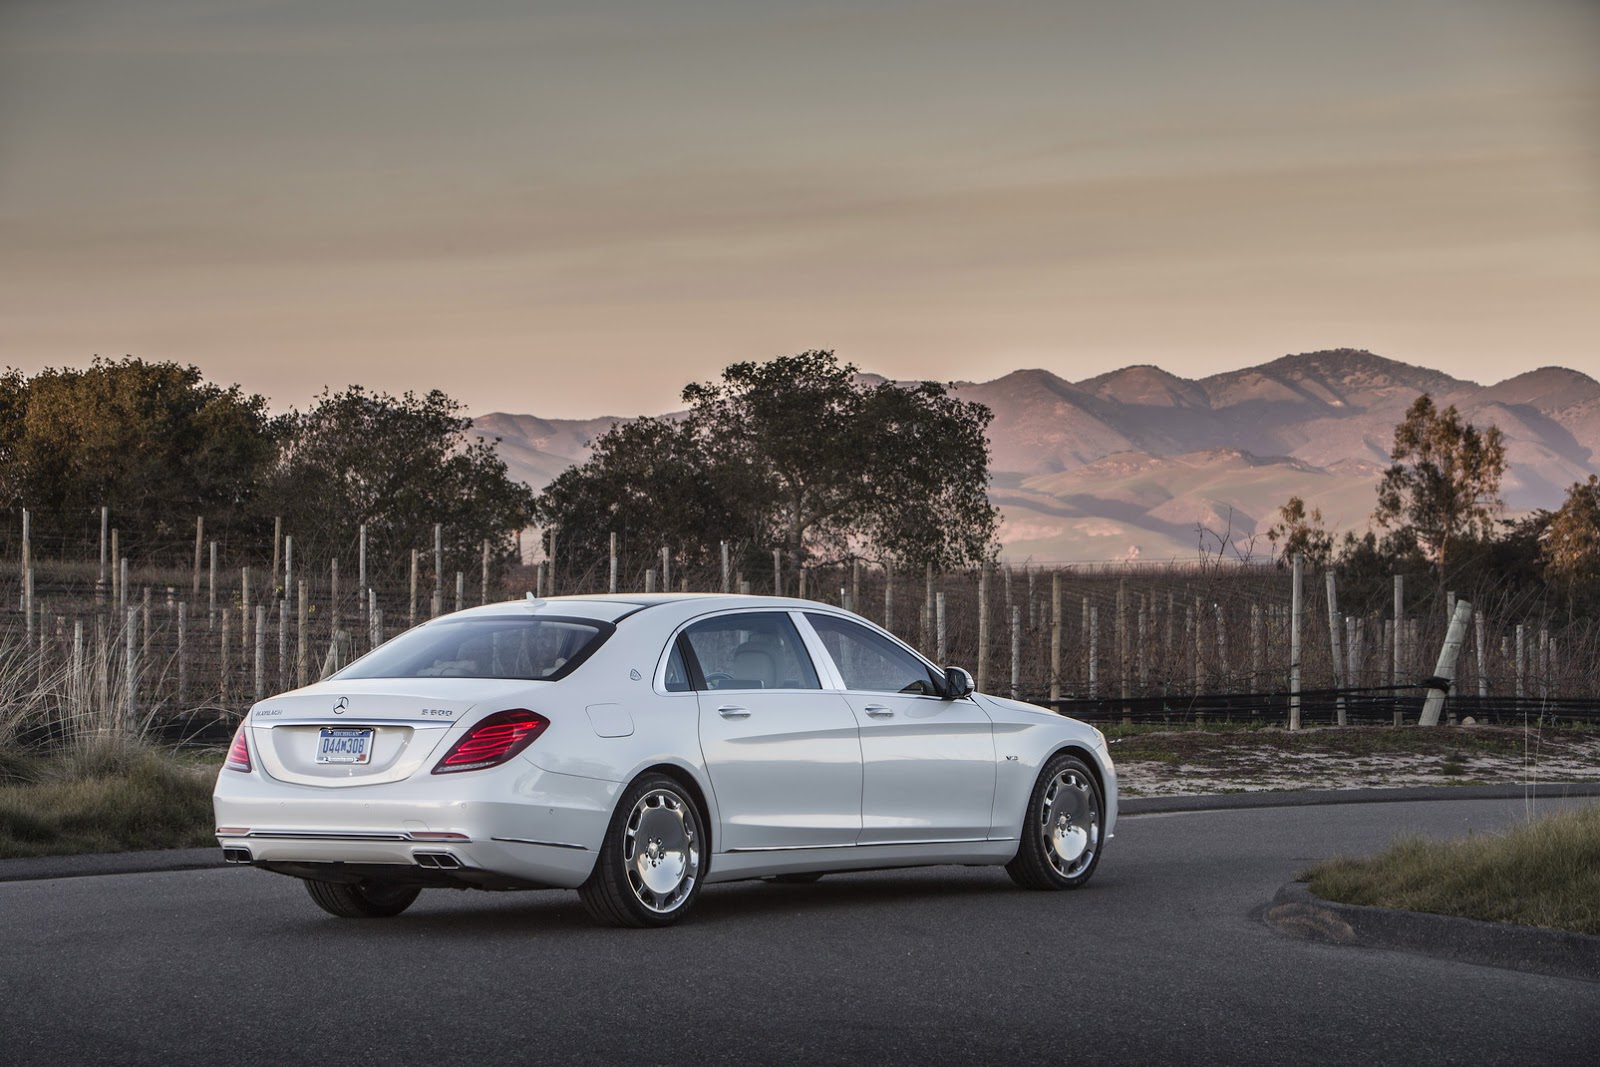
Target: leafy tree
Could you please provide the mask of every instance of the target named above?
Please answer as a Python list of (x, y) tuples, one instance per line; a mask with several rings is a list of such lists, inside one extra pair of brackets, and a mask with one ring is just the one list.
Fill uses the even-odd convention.
[(1491, 538), (1494, 516), (1503, 506), (1497, 494), (1506, 465), (1503, 434), (1492, 425), (1482, 432), (1462, 420), (1454, 405), (1440, 413), (1429, 395), (1423, 394), (1414, 401), (1402, 422), (1396, 426), (1391, 458), (1394, 462), (1380, 482), (1375, 522), (1405, 537), (1414, 538), (1429, 559), (1443, 568), (1450, 560), (1452, 545), (1465, 538)]
[(1308, 513), (1303, 498), (1292, 496), (1279, 510), (1279, 521), (1269, 528), (1267, 536), (1276, 551), (1281, 541), (1281, 559), (1288, 559), (1299, 553), (1313, 567), (1325, 567), (1333, 555), (1334, 535), (1326, 529), (1321, 509), (1313, 508)]
[(761, 363), (743, 362), (726, 367), (720, 382), (690, 384), (682, 393), (691, 410), (675, 429), (656, 423), (635, 430), (620, 428), (598, 441), (594, 459), (562, 476), (539, 500), (540, 517), (563, 528), (566, 545), (597, 558), (611, 531), (623, 527), (694, 553), (731, 539), (751, 556), (781, 548), (793, 566), (864, 550), (904, 563), (951, 566), (992, 556), (998, 515), (986, 497), (989, 409), (953, 398), (937, 383), (871, 385), (829, 351), (810, 351)]
[(1583, 591), (1600, 585), (1600, 477), (1591, 474), (1587, 481), (1572, 484), (1563, 505), (1550, 516), (1540, 552), (1549, 576), (1563, 584), (1570, 604)]
[(267, 415), (265, 398), (204, 381), (198, 368), (170, 362), (152, 363), (130, 357), (115, 361), (96, 358), (88, 369), (47, 369), (29, 378), (12, 369), (0, 377), (0, 491), (9, 506), (33, 509), (38, 536), (82, 536), (98, 528), (98, 508), (108, 506), (129, 543), (139, 548), (186, 543), (196, 514), (206, 514), (209, 528), (221, 538), (249, 524), (260, 478), (274, 458), (280, 426)]
[(531, 520), (533, 493), (525, 484), (513, 481), (491, 443), (468, 433), (473, 422), (459, 414), (461, 406), (438, 389), (419, 397), (409, 391), (399, 398), (353, 385), (341, 393), (324, 391), (306, 412), (287, 415), (284, 447), (270, 483), (269, 502), (296, 538), (347, 552), (358, 542), (360, 525), (368, 525), (369, 563), (400, 571), (412, 548), (432, 551), (434, 523), (443, 524), (448, 569), (474, 569), (482, 540), (488, 538), (500, 563), (511, 553), (513, 535)]
[(643, 418), (620, 423), (594, 441), (591, 458), (585, 464), (567, 468), (543, 492), (536, 505), (539, 520), (558, 526), (558, 555), (591, 567), (608, 558), (611, 534), (615, 533), (625, 554), (651, 553), (664, 544), (672, 548), (680, 562), (691, 566), (711, 563), (721, 541), (731, 541), (738, 551), (751, 542), (756, 519), (740, 511), (739, 502), (749, 494), (728, 490), (740, 477), (725, 455), (712, 452), (688, 424), (667, 419)]

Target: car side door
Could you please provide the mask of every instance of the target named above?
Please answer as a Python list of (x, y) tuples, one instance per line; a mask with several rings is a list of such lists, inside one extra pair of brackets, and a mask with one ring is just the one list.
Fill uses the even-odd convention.
[(861, 829), (862, 758), (857, 721), (848, 702), (838, 690), (824, 688), (802, 637), (788, 611), (772, 610), (715, 615), (687, 626), (677, 638), (699, 702), (699, 733), (702, 753), (721, 817), (716, 851), (741, 851), (854, 846)]
[(804, 619), (828, 656), (859, 727), (863, 763), (862, 832), (858, 840), (861, 845), (983, 840), (989, 838), (996, 779), (996, 760), (991, 719), (971, 699), (945, 700), (941, 694), (942, 681), (928, 664), (887, 634), (839, 615), (807, 611)]

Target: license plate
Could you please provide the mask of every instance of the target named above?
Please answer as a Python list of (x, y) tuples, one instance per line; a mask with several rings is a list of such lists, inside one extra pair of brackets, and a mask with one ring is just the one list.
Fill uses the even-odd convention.
[(315, 762), (319, 764), (367, 764), (370, 760), (374, 730), (370, 728), (321, 728)]

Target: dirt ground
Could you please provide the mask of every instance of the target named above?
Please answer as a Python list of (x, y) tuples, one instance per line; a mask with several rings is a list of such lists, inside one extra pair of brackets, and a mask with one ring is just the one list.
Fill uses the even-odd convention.
[(1110, 750), (1117, 767), (1122, 796), (1139, 797), (1265, 791), (1420, 786), (1600, 781), (1600, 731), (1483, 726), (1313, 728), (1293, 732), (1279, 728), (1137, 732), (1113, 737)]

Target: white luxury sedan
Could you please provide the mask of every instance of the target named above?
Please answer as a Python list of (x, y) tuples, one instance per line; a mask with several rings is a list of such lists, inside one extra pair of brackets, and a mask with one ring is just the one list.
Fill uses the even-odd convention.
[(301, 878), (320, 907), (344, 917), (395, 916), (428, 887), (492, 889), (575, 888), (597, 920), (629, 926), (662, 926), (684, 917), (708, 882), (761, 878), (809, 882), (829, 872), (937, 864), (1003, 864), (1017, 884), (1034, 889), (1074, 889), (1089, 880), (1115, 827), (1116, 773), (1099, 730), (1043, 708), (975, 693), (967, 671), (937, 667), (888, 633), (853, 614), (810, 601), (772, 597), (650, 594), (533, 599), (448, 614), (405, 632), (322, 682), (256, 703), (239, 728), (214, 791), (216, 833), (227, 860)]

